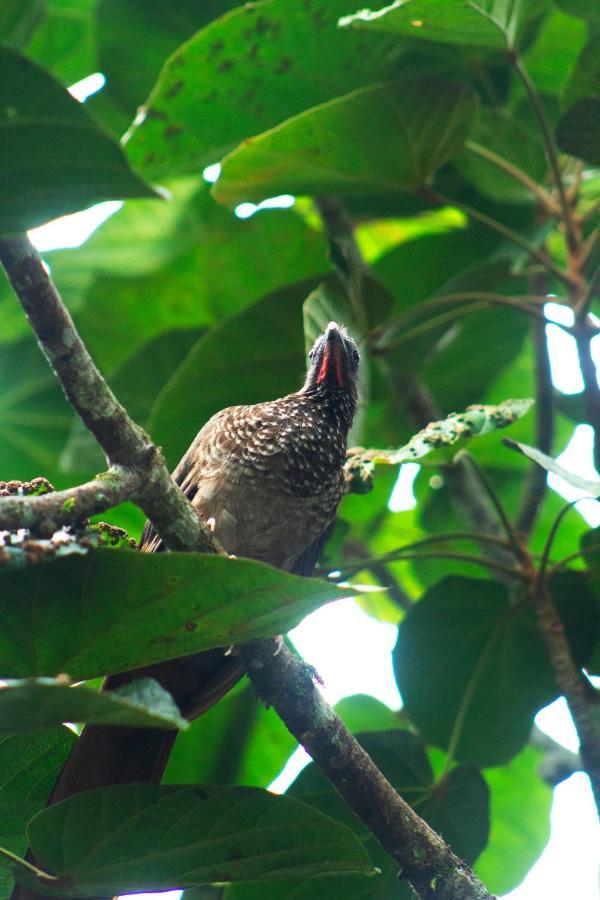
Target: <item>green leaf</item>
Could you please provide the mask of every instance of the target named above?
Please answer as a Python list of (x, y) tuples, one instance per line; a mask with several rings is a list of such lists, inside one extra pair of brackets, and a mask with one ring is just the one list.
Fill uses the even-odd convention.
[(130, 784), (83, 792), (44, 810), (31, 821), (28, 830), (33, 851), (40, 866), (63, 879), (53, 890), (49, 884), (35, 883), (40, 892), (62, 896), (127, 893), (138, 890), (158, 891), (210, 882), (282, 879), (286, 877), (309, 878), (319, 874), (347, 872), (371, 874), (373, 870), (366, 852), (349, 829), (297, 800), (246, 787), (163, 786)]
[(270, 294), (248, 309), (214, 328), (196, 343), (157, 399), (150, 418), (149, 429), (155, 441), (163, 447), (169, 461), (175, 464), (187, 449), (200, 427), (216, 412), (231, 405), (256, 403), (281, 396), (299, 388), (301, 374), (305, 368), (302, 328), (302, 302), (315, 283), (299, 283)]
[[(527, 740), (535, 712), (558, 694), (555, 679), (531, 609), (527, 606), (513, 607), (504, 584), (449, 575), (429, 589), (420, 601), (411, 608), (400, 625), (398, 641), (393, 654), (394, 669), (406, 711), (427, 740), (446, 749), (451, 748), (454, 758), (484, 765), (496, 765), (507, 761), (521, 749)], [(570, 572), (552, 580), (550, 590), (565, 624), (573, 653), (579, 664), (589, 658), (598, 629), (598, 607), (581, 573)]]
[(571, 106), (578, 100), (600, 95), (600, 32), (591, 35), (588, 41), (583, 48), (577, 60), (577, 64), (565, 89), (563, 99), (564, 104)]
[(11, 733), (34, 730), (66, 722), (137, 726), (167, 729), (186, 729), (188, 724), (181, 716), (171, 696), (154, 679), (148, 678), (137, 679), (113, 691), (103, 692), (91, 690), (84, 685), (70, 686), (62, 680), (44, 678), (15, 681), (6, 681), (4, 686), (0, 688), (0, 732)]
[(233, 204), (242, 200), (257, 200), (285, 192), (294, 194), (365, 195), (415, 190), (460, 149), (469, 132), (475, 111), (476, 94), (466, 85), (426, 77), (364, 88), (311, 109), (254, 138), (248, 140), (226, 157), (220, 177), (213, 187), (213, 195), (222, 203)]
[[(390, 51), (395, 42), (387, 37), (342, 34), (337, 27), (337, 19), (348, 9), (347, 0), (276, 0), (272, 2), (248, 3), (223, 16), (202, 30), (169, 58), (145, 108), (146, 119), (135, 129), (127, 145), (128, 158), (144, 173), (152, 177), (195, 171), (203, 165), (216, 162), (230, 149), (248, 136), (265, 130), (305, 109), (362, 86), (390, 77), (395, 64), (394, 56)], [(327, 66), (323, 65), (323, 47), (327, 49)]]
[(45, 0), (4, 0), (0, 6), (0, 32), (3, 44), (18, 48), (24, 46), (44, 15), (45, 7)]
[(26, 50), (28, 57), (41, 65), (66, 84), (71, 84), (88, 76), (96, 70), (97, 65), (93, 31), (96, 0), (45, 0), (46, 12), (42, 22), (36, 30)]
[(478, 113), (476, 124), (463, 151), (455, 162), (457, 169), (482, 193), (501, 203), (511, 203), (534, 202), (531, 191), (486, 156), (486, 152), (490, 151), (525, 173), (536, 182), (541, 183), (545, 180), (547, 164), (537, 125), (528, 120), (527, 109), (522, 104), (513, 112), (504, 108), (481, 107)]
[(258, 700), (250, 687), (234, 691), (193, 722), (188, 730), (177, 737), (164, 777), (164, 783), (178, 783), (243, 784), (266, 788), (282, 769), (297, 744), (275, 711), (267, 708)]
[(0, 570), (0, 619), (4, 622), (0, 642), (0, 673), (7, 677), (52, 676), (65, 672), (75, 681), (194, 653), (199, 650), (244, 642), (285, 632), (323, 603), (354, 593), (322, 581), (294, 576), (254, 561), (185, 553), (149, 554), (100, 548), (83, 556), (65, 558), (19, 570)]
[[(114, 216), (80, 249), (53, 254), (48, 258), (57, 284), (70, 307), (78, 309), (77, 324), (96, 361), (106, 370), (112, 370), (146, 342), (168, 330), (204, 327), (218, 323), (282, 286), (326, 273), (329, 267), (322, 235), (308, 225), (294, 210), (265, 210), (243, 221), (213, 202), (204, 183), (191, 194), (181, 188), (173, 203), (155, 204), (156, 214), (148, 201), (132, 201)], [(119, 328), (115, 328), (114, 307), (119, 309)], [(90, 269), (97, 277), (90, 279)]]
[(475, 867), (477, 873), (491, 893), (504, 895), (518, 886), (546, 846), (550, 833), (550, 813), (552, 801), (552, 789), (540, 778), (539, 769), (543, 755), (532, 747), (527, 747), (504, 766), (486, 770), (484, 776), (490, 789), (491, 805), (491, 827), (489, 841)]
[(159, 74), (163, 64), (173, 52), (199, 29), (236, 4), (236, 0), (203, 0), (202, 4), (194, 0), (171, 0), (167, 6), (160, 0), (128, 0), (125, 4), (118, 0), (97, 0), (95, 30), (99, 68), (108, 77), (107, 94), (125, 114), (132, 118), (138, 106), (142, 104)]
[(398, 728), (400, 724), (399, 713), (393, 710), (370, 695), (362, 694), (357, 694), (342, 699), (335, 706), (336, 713), (342, 718), (347, 728), (352, 732), (381, 731)]
[(553, 459), (535, 448), (519, 442), (504, 438), (503, 443), (509, 448), (518, 451), (532, 460), (546, 470), (555, 474), (566, 480), (571, 485), (586, 491), (591, 497), (600, 498), (600, 482), (595, 482), (585, 479), (574, 473), (568, 471)]
[[(416, 735), (404, 730), (388, 730), (357, 735), (361, 744), (385, 776), (401, 794), (452, 846), (456, 853), (471, 862), (486, 844), (488, 827), (488, 790), (480, 774), (473, 767), (461, 766), (451, 771), (445, 779), (436, 785), (423, 743)], [(325, 900), (333, 897), (351, 900), (404, 900), (412, 894), (407, 884), (398, 878), (398, 865), (381, 847), (363, 823), (359, 821), (315, 764), (310, 763), (286, 792), (350, 827), (364, 844), (375, 864), (381, 871), (379, 876), (367, 882), (357, 878), (322, 879), (303, 884), (288, 882), (276, 885), (244, 885), (227, 889), (226, 900), (314, 900)]]
[(58, 470), (58, 458), (68, 434), (72, 420), (72, 411), (51, 370), (33, 338), (29, 335), (27, 339), (3, 347), (0, 356), (0, 422), (0, 480), (19, 479), (24, 480), (43, 475), (59, 487), (61, 476)]
[(563, 151), (579, 158), (593, 165), (600, 165), (600, 97), (580, 99), (564, 113), (557, 126), (556, 135), (559, 146)]
[[(0, 845), (19, 855), (23, 855), (27, 848), (26, 825), (30, 818), (43, 807), (76, 739), (74, 733), (66, 727), (60, 726), (34, 734), (0, 736)], [(0, 868), (0, 897), (4, 900), (10, 896), (13, 884), (11, 876), (4, 868)]]
[(600, 24), (600, 10), (595, 0), (555, 0), (558, 6), (570, 15), (584, 19), (593, 24)]
[(377, 11), (364, 10), (342, 18), (339, 25), (363, 28), (369, 28), (441, 43), (474, 45), (494, 49), (513, 48), (528, 19), (540, 4), (535, 0), (525, 0), (515, 3), (504, 0), (480, 0), (476, 3), (462, 0), (395, 0), (391, 4)]
[(130, 196), (152, 196), (153, 192), (129, 167), (120, 147), (93, 123), (82, 105), (69, 95), (67, 91), (45, 71), (10, 48), (4, 46), (0, 51), (0, 186), (0, 234), (19, 233), (65, 213), (73, 212), (99, 200)]

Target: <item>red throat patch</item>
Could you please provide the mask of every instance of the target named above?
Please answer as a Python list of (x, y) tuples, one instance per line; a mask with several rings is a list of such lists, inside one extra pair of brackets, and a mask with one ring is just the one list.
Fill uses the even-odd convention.
[(332, 362), (334, 363), (335, 369), (335, 375), (337, 383), (340, 387), (344, 385), (344, 377), (341, 353), (341, 348), (336, 345), (333, 349), (328, 345), (325, 349), (323, 357), (316, 381), (319, 385), (323, 383), (327, 377), (330, 371)]

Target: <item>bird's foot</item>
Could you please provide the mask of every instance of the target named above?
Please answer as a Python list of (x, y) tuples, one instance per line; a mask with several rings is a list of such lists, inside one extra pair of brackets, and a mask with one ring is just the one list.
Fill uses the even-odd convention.
[(285, 646), (284, 637), (283, 635), (277, 635), (274, 639), (276, 643), (275, 649), (273, 653), (273, 658), (279, 655)]
[(211, 517), (207, 519), (205, 524), (211, 533), (214, 533), (216, 526), (216, 521), (215, 517)]

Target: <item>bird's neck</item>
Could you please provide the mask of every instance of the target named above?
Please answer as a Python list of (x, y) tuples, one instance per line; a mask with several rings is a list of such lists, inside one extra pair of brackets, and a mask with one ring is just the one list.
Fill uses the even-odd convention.
[(354, 386), (342, 389), (325, 384), (313, 386), (304, 389), (300, 393), (309, 398), (322, 410), (324, 415), (337, 423), (347, 432), (350, 428), (357, 410), (358, 398), (357, 390)]

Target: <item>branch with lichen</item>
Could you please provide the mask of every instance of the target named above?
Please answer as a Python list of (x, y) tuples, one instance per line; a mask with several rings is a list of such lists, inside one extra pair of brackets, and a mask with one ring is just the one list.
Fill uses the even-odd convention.
[[(166, 544), (173, 549), (219, 552), (219, 546), (171, 478), (160, 453), (147, 434), (130, 419), (95, 366), (39, 256), (26, 237), (0, 240), (0, 259), (41, 346), (68, 399), (106, 454), (111, 468), (106, 475), (76, 489), (38, 497), (0, 497), (6, 515), (34, 527), (36, 515), (50, 527), (67, 517), (101, 511), (98, 505), (110, 499), (115, 502), (129, 495), (145, 512)], [(385, 849), (398, 861), (404, 876), (423, 900), (492, 900), (489, 893), (468, 868), (396, 792), (315, 688), (313, 674), (284, 647), (279, 653), (277, 641), (265, 640), (238, 648), (258, 695), (274, 706), (291, 732), (307, 749), (356, 814), (362, 818)]]

